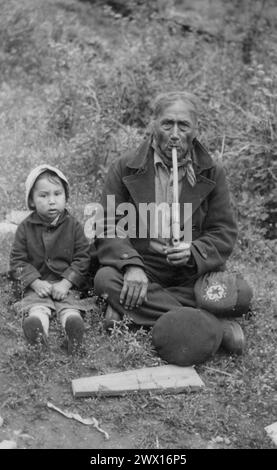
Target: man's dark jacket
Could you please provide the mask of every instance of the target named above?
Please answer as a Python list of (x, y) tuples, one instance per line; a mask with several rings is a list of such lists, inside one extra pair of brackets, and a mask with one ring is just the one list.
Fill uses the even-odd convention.
[[(237, 236), (237, 228), (231, 211), (229, 193), (223, 168), (214, 162), (202, 145), (195, 139), (193, 143), (194, 149), (194, 168), (197, 180), (196, 186), (192, 187), (185, 181), (179, 198), (180, 206), (184, 203), (192, 203), (192, 244), (191, 249), (194, 260), (194, 268), (183, 267), (185, 279), (191, 277), (196, 278), (208, 271), (213, 271), (221, 268), (231, 253)], [(136, 206), (138, 224), (138, 204), (155, 202), (155, 174), (153, 149), (149, 140), (145, 140), (141, 146), (136, 151), (118, 159), (109, 170), (102, 197), (102, 205), (106, 207), (107, 195), (115, 195), (115, 208), (121, 203), (130, 202)], [(127, 265), (134, 265), (144, 267), (144, 256), (148, 249), (150, 238), (117, 238), (98, 238), (95, 243), (99, 260), (102, 266), (112, 266), (123, 271)], [(182, 229), (183, 211), (180, 211)], [(116, 216), (116, 223), (123, 216)]]

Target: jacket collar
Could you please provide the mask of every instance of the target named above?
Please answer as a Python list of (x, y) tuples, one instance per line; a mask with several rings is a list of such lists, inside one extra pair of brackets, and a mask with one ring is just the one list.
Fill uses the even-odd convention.
[[(36, 211), (33, 211), (29, 216), (28, 221), (33, 224), (47, 226), (48, 228), (52, 224), (45, 221), (40, 217)], [(52, 226), (55, 227), (56, 227), (60, 225), (69, 215), (69, 214), (66, 208), (63, 213), (59, 219), (56, 225)]]
[[(143, 142), (138, 148), (128, 161), (127, 166), (131, 169), (142, 170), (140, 171), (146, 170), (149, 160), (153, 155), (154, 151), (151, 145), (152, 137), (147, 137)], [(208, 152), (202, 144), (195, 138), (193, 142), (194, 165), (197, 173), (201, 173), (203, 170), (208, 169), (215, 166), (215, 164)]]
[[(142, 143), (133, 157), (128, 161), (127, 166), (138, 171), (127, 176), (123, 177), (123, 181), (131, 195), (136, 205), (140, 203), (144, 203), (148, 204), (155, 201), (155, 185), (153, 184), (155, 175), (154, 170), (154, 164), (153, 149), (151, 145), (151, 138)], [(198, 176), (196, 185), (192, 187), (188, 184), (183, 184), (182, 190), (180, 196), (180, 204), (187, 203), (192, 203), (192, 214), (197, 210), (203, 200), (207, 198), (210, 193), (214, 188), (215, 182), (200, 173), (204, 170), (215, 166), (215, 164), (204, 147), (195, 139), (194, 143), (195, 163), (195, 171)], [(182, 228), (184, 222), (184, 214), (182, 209), (180, 215), (180, 223)]]

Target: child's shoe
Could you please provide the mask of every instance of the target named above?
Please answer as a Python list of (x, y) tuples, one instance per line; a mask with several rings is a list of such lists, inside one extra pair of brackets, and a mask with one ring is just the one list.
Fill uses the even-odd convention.
[(25, 318), (24, 322), (23, 323), (23, 330), (26, 337), (26, 338), (30, 344), (35, 344), (40, 343), (46, 346), (47, 344), (47, 338), (43, 329), (42, 323), (41, 322), (39, 318), (32, 316)]
[(67, 350), (68, 348), (68, 353), (71, 354), (77, 349), (78, 349), (82, 342), (84, 331), (84, 324), (82, 318), (78, 316), (71, 316), (66, 320), (65, 329), (68, 339), (68, 343)]

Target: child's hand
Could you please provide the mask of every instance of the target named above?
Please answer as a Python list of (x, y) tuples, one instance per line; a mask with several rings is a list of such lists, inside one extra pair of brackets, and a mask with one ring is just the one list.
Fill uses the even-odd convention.
[(66, 279), (62, 279), (62, 280), (52, 285), (52, 298), (55, 300), (59, 301), (64, 299), (67, 295), (69, 290), (72, 286), (72, 283)]
[(51, 295), (52, 287), (52, 286), (48, 281), (39, 279), (37, 279), (31, 283), (30, 286), (39, 296), (40, 297), (46, 297), (50, 295)]

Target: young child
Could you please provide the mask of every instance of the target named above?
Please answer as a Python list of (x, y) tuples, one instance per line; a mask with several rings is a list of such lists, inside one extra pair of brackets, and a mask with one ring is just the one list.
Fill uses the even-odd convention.
[(20, 310), (29, 314), (23, 321), (23, 330), (28, 341), (33, 344), (40, 340), (47, 345), (49, 319), (55, 311), (66, 333), (68, 341), (68, 352), (70, 353), (81, 344), (84, 331), (84, 324), (81, 314), (82, 310), (78, 292), (72, 289), (80, 287), (85, 282), (90, 263), (89, 244), (79, 223), (65, 208), (69, 195), (69, 186), (67, 178), (60, 170), (47, 164), (43, 164), (32, 170), (26, 179), (26, 199), (27, 207), (33, 211), (18, 227), (10, 256), (10, 267), (14, 278), (20, 281), (24, 289), (24, 297), (20, 302)]

